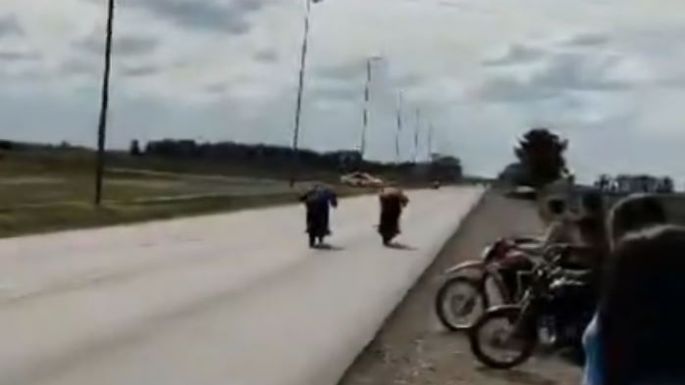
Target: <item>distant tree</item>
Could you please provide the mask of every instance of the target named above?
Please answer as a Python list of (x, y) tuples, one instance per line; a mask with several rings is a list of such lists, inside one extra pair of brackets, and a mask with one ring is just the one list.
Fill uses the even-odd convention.
[(515, 150), (515, 154), (519, 160), (520, 164), (528, 171), (528, 184), (534, 187), (539, 187), (558, 179), (563, 176), (566, 165), (564, 154), (568, 146), (568, 142), (562, 139), (557, 135), (544, 128), (537, 128), (529, 131), (519, 140), (519, 144)]
[(142, 152), (139, 141), (137, 140), (132, 140), (130, 146), (130, 155), (134, 156), (138, 156), (142, 155)]

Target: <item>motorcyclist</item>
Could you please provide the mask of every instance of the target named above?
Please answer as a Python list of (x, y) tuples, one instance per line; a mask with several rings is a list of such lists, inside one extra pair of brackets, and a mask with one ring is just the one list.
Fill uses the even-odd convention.
[(400, 226), (400, 219), (403, 208), (407, 206), (409, 202), (409, 200), (402, 190), (389, 184), (387, 187), (383, 188), (379, 196), (381, 210), (380, 211), (380, 222), (378, 228), (379, 232), (383, 238), (384, 245), (388, 246), (394, 237), (401, 233)]
[(530, 258), (531, 255), (537, 255), (542, 256), (551, 246), (561, 244), (572, 244), (577, 242), (578, 236), (578, 232), (576, 224), (567, 211), (567, 203), (562, 199), (552, 199), (548, 201), (547, 209), (551, 217), (551, 221), (547, 228), (544, 235), (540, 238), (515, 238), (511, 240), (517, 245), (512, 250), (508, 252), (506, 259), (500, 262), (500, 273), (505, 284), (512, 292), (517, 289), (518, 272), (531, 270), (534, 265)]
[(313, 248), (323, 243), (325, 237), (331, 235), (331, 231), (329, 225), (329, 213), (330, 207), (337, 208), (338, 203), (336, 193), (329, 187), (321, 183), (317, 183), (300, 197), (300, 201), (306, 204), (306, 220), (307, 232), (309, 235), (309, 245)]

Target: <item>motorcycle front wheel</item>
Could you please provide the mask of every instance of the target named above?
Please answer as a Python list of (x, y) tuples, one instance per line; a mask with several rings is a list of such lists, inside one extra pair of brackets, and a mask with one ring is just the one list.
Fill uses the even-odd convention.
[(472, 352), (479, 361), (489, 367), (497, 369), (509, 369), (522, 364), (531, 357), (537, 344), (537, 334), (520, 324), (521, 308), (516, 306), (508, 306), (487, 311), (473, 326), (469, 332), (469, 341)]
[(435, 304), (436, 313), (442, 324), (450, 330), (455, 331), (461, 331), (469, 329), (476, 321), (488, 306), (488, 302), (486, 294), (482, 292), (478, 279), (462, 276), (458, 276), (447, 280), (441, 287), (436, 295)]

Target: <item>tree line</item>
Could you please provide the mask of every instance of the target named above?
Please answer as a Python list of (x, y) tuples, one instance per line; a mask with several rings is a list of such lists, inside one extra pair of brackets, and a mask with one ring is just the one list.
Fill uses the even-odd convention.
[(341, 172), (364, 171), (374, 173), (421, 174), (447, 181), (454, 181), (460, 179), (463, 175), (461, 159), (451, 156), (434, 154), (430, 161), (417, 163), (410, 162), (396, 163), (387, 163), (365, 160), (359, 151), (347, 151), (319, 152), (308, 149), (302, 149), (295, 152), (291, 147), (262, 144), (247, 144), (231, 142), (199, 142), (187, 139), (164, 139), (147, 142), (144, 146), (137, 140), (132, 141), (130, 147), (130, 155), (138, 157), (155, 157), (178, 160), (198, 160), (210, 162), (228, 162), (258, 165), (276, 168), (286, 168), (295, 162), (306, 170), (310, 169)]

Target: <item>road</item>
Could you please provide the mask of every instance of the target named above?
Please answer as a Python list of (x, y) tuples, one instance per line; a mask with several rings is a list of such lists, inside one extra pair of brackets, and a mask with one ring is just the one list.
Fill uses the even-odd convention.
[(478, 256), (484, 246), (500, 237), (525, 234), (539, 234), (543, 230), (534, 202), (506, 198), (491, 191), (463, 223), (458, 233), (446, 246), (432, 265), (389, 319), (373, 342), (349, 369), (340, 385), (361, 385), (384, 384), (409, 385), (576, 385), (581, 383), (580, 370), (555, 356), (539, 355), (521, 367), (510, 371), (487, 370), (473, 358), (465, 335), (461, 333), (450, 333), (440, 323), (434, 311), (434, 297), (442, 281), (441, 273), (452, 265)]
[(333, 217), (334, 233), (331, 250), (311, 250), (306, 247), (302, 207), (292, 206), (129, 226), (0, 240), (0, 385), (201, 385), (205, 384), (258, 385), (334, 385), (399, 302), (483, 193), (478, 187), (410, 192), (411, 204), (404, 221), (403, 249), (383, 249), (373, 227), (376, 221), (377, 201), (373, 196), (345, 199)]

